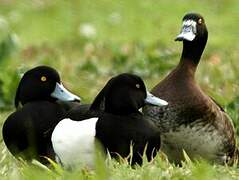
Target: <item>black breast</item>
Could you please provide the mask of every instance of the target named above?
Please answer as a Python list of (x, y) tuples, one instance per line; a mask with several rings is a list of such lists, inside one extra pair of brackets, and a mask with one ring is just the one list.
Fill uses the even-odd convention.
[(142, 156), (144, 151), (147, 143), (147, 149), (146, 153), (148, 160), (155, 156), (157, 151), (160, 147), (160, 136), (158, 132), (153, 125), (143, 119), (142, 115), (136, 114), (129, 116), (131, 117), (125, 116), (126, 117), (121, 116), (117, 116), (108, 114), (104, 114), (98, 121), (96, 125), (96, 136), (107, 150), (108, 150), (113, 157), (118, 157), (118, 155), (124, 158), (129, 156), (130, 152), (130, 146), (133, 145), (133, 151), (132, 164), (142, 164)]
[(3, 126), (3, 138), (6, 145), (11, 153), (15, 156), (19, 156), (27, 160), (36, 159), (42, 161), (40, 162), (45, 162), (45, 160), (39, 157), (46, 156), (54, 159), (54, 154), (52, 149), (51, 140), (50, 142), (52, 132), (57, 123), (61, 120), (64, 115), (66, 111), (62, 106), (56, 103), (52, 103), (47, 101), (39, 101), (25, 104), (22, 108), (13, 113), (8, 117)]

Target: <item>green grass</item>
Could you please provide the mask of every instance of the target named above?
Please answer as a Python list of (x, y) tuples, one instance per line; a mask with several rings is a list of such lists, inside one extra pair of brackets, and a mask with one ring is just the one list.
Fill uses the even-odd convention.
[[(239, 4), (238, 0), (225, 0), (211, 1), (205, 0), (197, 1), (179, 0), (175, 1), (161, 0), (131, 0), (113, 1), (107, 0), (75, 1), (51, 1), (47, 0), (39, 1), (26, 1), (6, 0), (0, 2), (0, 128), (8, 115), (14, 110), (13, 103), (15, 90), (22, 73), (28, 69), (37, 65), (44, 64), (52, 66), (59, 70), (64, 84), (74, 92), (82, 97), (84, 102), (91, 102), (97, 93), (111, 76), (123, 72), (132, 72), (141, 76), (145, 81), (149, 89), (161, 80), (178, 62), (181, 51), (181, 44), (173, 41), (180, 29), (182, 16), (187, 12), (198, 12), (204, 15), (209, 32), (209, 39), (197, 72), (196, 78), (202, 89), (223, 105), (232, 118), (235, 125), (239, 128), (239, 86), (238, 82), (239, 76), (238, 68), (239, 48), (238, 20), (239, 16), (238, 8)], [(59, 167), (54, 171), (49, 171), (37, 165), (31, 165), (16, 161), (8, 152), (0, 137), (0, 179), (104, 179), (108, 177), (115, 179), (238, 179), (239, 171), (237, 167), (227, 167), (207, 164), (209, 163), (202, 161), (194, 163), (188, 161), (180, 168), (169, 164), (163, 155), (159, 154), (154, 162), (145, 164), (141, 167), (132, 168), (125, 163), (120, 163), (110, 160), (106, 166), (99, 160), (97, 168), (94, 172), (82, 171), (67, 172)]]

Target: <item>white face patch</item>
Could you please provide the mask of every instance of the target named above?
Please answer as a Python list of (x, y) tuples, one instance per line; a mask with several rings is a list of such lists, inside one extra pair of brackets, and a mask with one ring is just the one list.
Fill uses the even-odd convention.
[(183, 21), (181, 33), (178, 35), (176, 39), (179, 40), (186, 40), (190, 41), (194, 40), (194, 39), (196, 36), (197, 31), (196, 27), (197, 23), (193, 20), (186, 20), (184, 21)]
[(191, 30), (195, 35), (196, 33), (196, 25), (197, 23), (193, 20), (185, 20), (187, 21), (183, 21), (182, 27), (184, 30), (185, 26), (187, 29), (189, 26), (189, 32)]

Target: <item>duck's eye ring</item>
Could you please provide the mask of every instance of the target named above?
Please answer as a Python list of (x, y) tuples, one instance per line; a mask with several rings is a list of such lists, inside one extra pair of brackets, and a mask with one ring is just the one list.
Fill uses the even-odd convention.
[(198, 24), (202, 24), (202, 20), (201, 17), (198, 21)]
[(136, 84), (136, 88), (140, 89), (138, 88), (140, 88), (140, 84)]
[(47, 81), (47, 80), (46, 76), (41, 76), (41, 81), (43, 82)]

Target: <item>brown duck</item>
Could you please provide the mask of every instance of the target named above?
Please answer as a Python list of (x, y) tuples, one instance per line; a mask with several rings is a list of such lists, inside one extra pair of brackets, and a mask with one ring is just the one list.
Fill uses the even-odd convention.
[(146, 106), (144, 110), (145, 115), (156, 124), (161, 132), (162, 150), (168, 157), (170, 161), (179, 165), (184, 158), (183, 149), (191, 159), (202, 158), (214, 163), (224, 164), (226, 163), (231, 164), (237, 155), (235, 131), (231, 119), (225, 112), (221, 106), (210, 97), (206, 95), (196, 83), (194, 78), (196, 70), (207, 41), (208, 33), (204, 19), (201, 15), (194, 13), (184, 15), (181, 33), (177, 36), (176, 41), (183, 41), (183, 49), (180, 61), (176, 68), (164, 79), (152, 89), (152, 94), (168, 101), (169, 105), (165, 107)]

